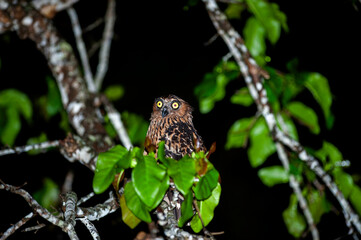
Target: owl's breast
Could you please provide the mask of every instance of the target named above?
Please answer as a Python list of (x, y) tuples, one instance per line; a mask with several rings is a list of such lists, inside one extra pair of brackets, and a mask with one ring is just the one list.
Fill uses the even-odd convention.
[(165, 151), (166, 157), (170, 157), (177, 160), (181, 158), (186, 154), (190, 155), (194, 150), (194, 143), (196, 138), (198, 142), (200, 142), (203, 148), (203, 142), (200, 136), (199, 136), (192, 123), (186, 122), (178, 119), (162, 118), (161, 120), (155, 121), (152, 120), (148, 130), (147, 136), (151, 141), (151, 143), (157, 147), (160, 141), (165, 141)]

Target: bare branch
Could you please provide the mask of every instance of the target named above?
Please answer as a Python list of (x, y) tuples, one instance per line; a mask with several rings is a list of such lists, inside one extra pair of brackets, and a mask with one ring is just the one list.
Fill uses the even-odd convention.
[(79, 219), (87, 228), (92, 236), (94, 240), (100, 240), (100, 237), (98, 232), (94, 225), (86, 218), (79, 218)]
[(23, 218), (15, 224), (13, 225), (8, 229), (7, 229), (5, 233), (3, 233), (0, 239), (0, 240), (4, 240), (8, 238), (11, 235), (18, 229), (31, 219), (34, 215), (34, 213), (32, 212), (28, 214)]
[(75, 210), (77, 205), (77, 196), (75, 192), (67, 192), (65, 196), (65, 202), (64, 200), (63, 205), (65, 208), (64, 215), (65, 221), (73, 226), (77, 225), (76, 224), (75, 218), (76, 214)]
[(121, 141), (124, 147), (128, 149), (132, 148), (133, 146), (130, 140), (129, 136), (121, 119), (121, 115), (120, 114), (114, 107), (110, 101), (104, 96), (102, 96), (101, 99), (102, 103), (103, 103), (109, 119), (117, 133), (117, 134)]
[(69, 135), (65, 139), (60, 141), (60, 151), (66, 159), (67, 159), (71, 162), (78, 161), (93, 171), (95, 171), (97, 156), (97, 155), (92, 148), (87, 145), (80, 137), (76, 135), (68, 134)]
[(22, 232), (26, 232), (35, 231), (35, 233), (40, 229), (46, 226), (46, 225), (42, 223), (43, 224), (39, 224), (35, 226), (31, 227), (29, 227), (23, 230)]
[[(319, 233), (314, 222), (314, 220), (310, 211), (308, 207), (307, 202), (303, 195), (301, 190), (300, 185), (295, 176), (291, 173), (290, 172), (289, 178), (289, 182), (290, 186), (293, 190), (298, 200), (300, 206), (302, 210), (307, 222), (314, 240), (319, 240)], [(289, 164), (289, 160), (285, 149), (283, 145), (278, 142), (276, 142), (276, 147), (278, 155), (279, 158), (283, 166), (288, 173), (290, 169)], [(281, 115), (278, 115), (278, 119), (281, 126), (284, 131), (288, 133), (287, 125), (285, 124)]]
[(116, 4), (115, 0), (108, 0), (108, 6), (105, 18), (105, 27), (103, 35), (102, 44), (100, 49), (99, 58), (99, 63), (97, 67), (97, 70), (95, 78), (95, 86), (97, 91), (101, 90), (102, 83), (108, 69), (108, 65), (110, 48), (113, 36), (114, 26), (116, 15)]
[(91, 24), (84, 28), (83, 29), (82, 31), (83, 33), (84, 34), (90, 31), (91, 31), (101, 25), (104, 21), (104, 19), (103, 18), (99, 18)]
[(95, 195), (95, 194), (96, 193), (92, 192), (87, 195), (78, 200), (77, 204), (78, 206), (87, 201)]
[(87, 89), (85, 82), (80, 73), (77, 60), (71, 47), (65, 40), (61, 38), (50, 20), (46, 18), (33, 9), (29, 3), (25, 1), (21, 1), (14, 3), (11, 1), (0, 0), (1, 7), (0, 12), (1, 17), (0, 32), (9, 31), (16, 31), (20, 38), (29, 38), (35, 42), (39, 50), (43, 53), (54, 76), (57, 81), (61, 96), (64, 108), (67, 112), (70, 122), (76, 131), (87, 143), (97, 153), (105, 151), (114, 144), (106, 132), (97, 114), (97, 110), (94, 106), (93, 101), (94, 97)]
[(53, 141), (49, 141), (31, 145), (28, 145), (17, 147), (1, 150), (0, 151), (0, 156), (8, 155), (9, 154), (13, 154), (17, 153), (17, 154), (30, 151), (33, 150), (45, 150), (52, 147), (58, 147), (59, 145), (59, 141), (57, 140)]
[[(312, 215), (308, 207), (307, 202), (302, 193), (299, 183), (293, 174), (289, 174), (289, 182), (290, 186), (293, 190), (297, 198), (302, 211), (305, 217), (311, 232), (312, 236), (314, 240), (319, 240), (319, 233), (314, 222)], [(277, 142), (276, 147), (279, 158), (281, 161), (286, 171), (289, 172), (289, 161), (283, 145)]]
[(37, 214), (51, 223), (61, 228), (66, 232), (68, 232), (68, 230), (72, 228), (69, 224), (51, 214), (48, 210), (44, 208), (26, 191), (17, 187), (11, 186), (13, 185), (6, 184), (1, 181), (0, 186), (0, 190), (5, 190), (19, 195), (23, 197), (29, 205)]
[(85, 217), (90, 221), (98, 220), (117, 210), (119, 207), (117, 200), (114, 196), (112, 192), (110, 192), (109, 195), (109, 199), (108, 199), (102, 204), (97, 204), (96, 206), (87, 208), (77, 207), (77, 211), (76, 214), (77, 218), (81, 218)]
[(252, 59), (244, 42), (240, 35), (234, 29), (229, 22), (226, 16), (220, 10), (215, 0), (203, 0), (211, 20), (217, 31), (226, 44), (240, 68), (241, 73), (244, 78), (250, 93), (252, 97), (255, 101), (259, 111), (260, 111), (265, 119), (269, 129), (276, 141), (288, 147), (293, 151), (298, 154), (298, 157), (307, 164), (310, 169), (315, 172), (318, 177), (320, 177), (338, 201), (343, 210), (344, 216), (351, 233), (353, 233), (353, 226), (355, 226), (358, 232), (361, 234), (361, 224), (358, 216), (353, 210), (348, 202), (331, 178), (323, 169), (315, 158), (307, 153), (303, 146), (297, 141), (286, 134), (277, 127), (275, 116), (269, 104), (267, 93), (263, 85), (264, 77), (268, 77), (268, 74), (258, 66), (254, 59)]
[(81, 61), (84, 69), (85, 79), (87, 83), (88, 89), (91, 92), (96, 92), (96, 88), (94, 84), (93, 74), (92, 74), (86, 49), (84, 42), (82, 38), (82, 31), (79, 22), (77, 14), (74, 8), (73, 9), (72, 7), (67, 9), (68, 14), (72, 23), (73, 32), (75, 37), (76, 42)]
[(74, 178), (74, 172), (71, 170), (69, 170), (65, 178), (65, 180), (62, 187), (62, 193), (64, 194), (71, 191), (72, 190), (72, 186)]

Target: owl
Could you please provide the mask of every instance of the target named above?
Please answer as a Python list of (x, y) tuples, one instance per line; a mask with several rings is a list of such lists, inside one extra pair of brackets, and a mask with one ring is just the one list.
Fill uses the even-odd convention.
[[(170, 95), (167, 97), (162, 97), (155, 99), (153, 106), (153, 111), (151, 115), (149, 129), (148, 127), (145, 146), (153, 146), (157, 154), (157, 147), (160, 141), (165, 141), (165, 156), (178, 160), (182, 158), (186, 154), (190, 155), (195, 150), (207, 152), (202, 139), (194, 127), (192, 120), (192, 107), (185, 101), (174, 95)], [(145, 152), (152, 151), (146, 147)]]

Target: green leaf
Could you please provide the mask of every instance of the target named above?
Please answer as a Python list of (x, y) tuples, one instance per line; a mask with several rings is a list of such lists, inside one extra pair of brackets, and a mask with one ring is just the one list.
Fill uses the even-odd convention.
[(168, 173), (169, 175), (173, 180), (175, 184), (177, 189), (184, 195), (188, 194), (193, 184), (196, 172), (195, 161), (195, 160), (191, 158), (187, 155), (186, 154), (183, 158), (178, 161), (176, 161), (172, 159), (170, 159), (170, 163), (171, 163), (168, 167)]
[[(47, 138), (46, 133), (42, 132), (39, 136), (30, 138), (27, 141), (27, 145), (31, 145), (41, 143), (47, 141)], [(30, 155), (33, 155), (38, 154), (42, 152), (42, 150), (38, 149), (33, 149), (35, 150), (31, 150), (27, 153)]]
[(181, 205), (181, 216), (178, 221), (178, 225), (181, 229), (185, 223), (191, 218), (192, 218), (194, 214), (193, 209), (193, 194), (191, 193), (186, 194), (188, 195), (184, 195), (184, 200)]
[(59, 196), (60, 192), (58, 185), (52, 180), (49, 178), (45, 178), (43, 182), (43, 186), (40, 190), (36, 191), (33, 195), (34, 199), (42, 206), (49, 210), (50, 210), (57, 206), (59, 200)]
[(104, 91), (105, 94), (110, 101), (115, 101), (120, 99), (124, 94), (124, 90), (123, 86), (119, 84), (115, 84), (115, 85), (108, 86)]
[(124, 147), (120, 145), (116, 145), (116, 146), (112, 148), (108, 151), (99, 154), (97, 161), (95, 173), (93, 181), (93, 188), (95, 193), (99, 194), (105, 191), (114, 180), (114, 176), (122, 170), (130, 167), (131, 160), (129, 151)]
[(165, 193), (169, 186), (169, 177), (165, 168), (158, 164), (154, 158), (150, 156), (144, 156), (144, 159), (138, 159), (138, 162), (132, 172), (132, 179), (134, 183), (134, 188), (138, 195), (145, 205), (152, 209), (156, 207), (161, 201)]
[(212, 73), (207, 73), (204, 77), (202, 81), (194, 90), (195, 95), (199, 98), (199, 104), (201, 113), (206, 113), (210, 112), (213, 108), (215, 103), (223, 99), (225, 95), (225, 89), (227, 84), (232, 80), (239, 76), (239, 69), (237, 64), (233, 61), (225, 62), (221, 61), (214, 69)]
[(258, 171), (258, 175), (262, 181), (266, 186), (271, 187), (277, 184), (283, 183), (287, 183), (289, 180), (289, 176), (288, 174), (282, 166), (269, 166), (271, 167), (266, 167), (261, 169)]
[(163, 141), (159, 142), (158, 147), (157, 156), (160, 162), (162, 162), (167, 168), (168, 166), (168, 161), (165, 157), (165, 143), (166, 142)]
[(317, 102), (318, 102), (322, 109), (326, 120), (326, 125), (329, 129), (330, 128), (332, 127), (334, 118), (331, 112), (332, 97), (328, 81), (329, 80), (322, 75), (318, 73), (309, 73), (305, 75), (305, 84), (306, 88), (310, 91)]
[(280, 108), (280, 105), (278, 100), (277, 91), (276, 93), (273, 89), (275, 88), (271, 88), (270, 84), (269, 86), (270, 81), (265, 81), (263, 84), (263, 86), (265, 89), (266, 90), (268, 99), (271, 106), (274, 112), (278, 112)]
[(54, 79), (50, 77), (46, 77), (46, 78), (48, 89), (46, 105), (46, 111), (48, 116), (51, 117), (58, 113), (59, 112), (63, 109), (61, 98), (57, 85)]
[(275, 145), (270, 136), (270, 134), (268, 128), (264, 119), (260, 117), (256, 122), (253, 128), (251, 129), (250, 134), (250, 147), (248, 150), (248, 156), (252, 167), (257, 167), (264, 163), (267, 158), (276, 151), (276, 149)]
[(314, 153), (316, 157), (320, 159), (324, 165), (325, 170), (328, 171), (333, 168), (335, 167), (336, 163), (342, 161), (343, 159), (342, 153), (337, 149), (337, 147), (330, 143), (324, 140), (322, 148), (317, 151)]
[(249, 7), (250, 11), (254, 14), (258, 21), (260, 21), (267, 32), (267, 37), (272, 44), (275, 44), (278, 40), (280, 36), (281, 28), (281, 21), (285, 20), (283, 19), (279, 19), (280, 15), (281, 17), (280, 11), (269, 3), (263, 0), (246, 0), (247, 4)]
[(218, 171), (214, 168), (210, 170), (203, 176), (202, 176), (197, 184), (194, 188), (194, 193), (197, 200), (202, 200), (206, 199), (210, 197), (214, 188), (217, 186), (219, 175)]
[(127, 207), (130, 209), (135, 216), (144, 221), (150, 223), (151, 221), (151, 217), (149, 211), (147, 207), (142, 201), (136, 192), (132, 180), (125, 185), (124, 191), (124, 195)]
[(227, 136), (227, 141), (225, 147), (226, 149), (244, 147), (247, 140), (249, 136), (251, 126), (254, 120), (254, 118), (242, 118), (244, 119), (240, 119), (233, 123), (233, 124), (229, 130)]
[[(221, 185), (218, 183), (216, 187), (212, 192), (211, 196), (207, 199), (202, 201), (197, 202), (201, 217), (205, 226), (206, 226), (210, 223), (213, 218), (214, 214), (214, 210), (215, 208), (218, 204), (220, 199), (221, 189)], [(202, 223), (197, 213), (192, 219), (190, 223), (192, 230), (197, 233), (200, 232), (203, 228)]]
[(237, 104), (248, 107), (249, 106), (254, 102), (253, 99), (250, 94), (247, 87), (243, 87), (232, 96), (230, 100), (232, 104)]
[(354, 184), (352, 177), (348, 174), (344, 172), (340, 169), (335, 169), (333, 172), (334, 177), (337, 185), (343, 194), (346, 199), (347, 199), (353, 190)]
[(126, 204), (125, 198), (123, 194), (119, 199), (119, 204), (121, 209), (122, 215), (122, 219), (124, 223), (128, 225), (131, 229), (134, 229), (141, 221), (140, 219), (136, 217)]
[(299, 238), (305, 230), (306, 228), (306, 223), (303, 216), (298, 212), (297, 207), (297, 197), (293, 193), (290, 198), (290, 202), (289, 207), (285, 210), (283, 212), (283, 218), (289, 233), (296, 238)]
[(149, 124), (147, 120), (146, 122), (143, 117), (134, 113), (129, 113), (131, 112), (124, 111), (122, 114), (122, 119), (127, 130), (129, 136), (132, 143), (137, 144), (141, 146), (143, 146), (148, 128)]
[(12, 146), (21, 128), (21, 123), (18, 111), (15, 107), (11, 106), (6, 109), (6, 122), (2, 130), (1, 135), (1, 142), (8, 145)]
[(0, 121), (1, 126), (0, 127), (0, 131), (1, 137), (0, 139), (3, 144), (7, 144), (12, 146), (21, 128), (21, 124), (20, 115), (22, 115), (29, 123), (32, 116), (32, 106), (31, 102), (27, 96), (23, 93), (15, 89), (7, 89), (0, 92), (0, 110), (4, 116), (5, 120)]
[[(259, 56), (264, 56), (265, 54), (266, 49), (266, 45), (265, 41), (266, 31), (264, 27), (260, 21), (256, 18), (254, 17), (250, 17), (247, 21), (243, 31), (244, 36), (245, 40), (245, 44), (253, 57), (255, 58)], [(259, 64), (264, 65), (264, 64), (259, 63)]]
[(320, 128), (318, 122), (318, 118), (316, 114), (313, 110), (302, 103), (300, 102), (290, 102), (286, 107), (286, 108), (290, 113), (290, 114), (304, 125), (308, 127), (312, 133), (317, 134), (319, 134), (320, 130)]
[(324, 193), (321, 195), (319, 191), (315, 190), (312, 190), (311, 192), (307, 194), (307, 200), (309, 207), (309, 209), (312, 215), (315, 224), (319, 223), (320, 220), (323, 214), (328, 212), (331, 210), (331, 206), (329, 202), (327, 200)]
[(7, 89), (0, 92), (0, 108), (2, 107), (6, 108), (10, 107), (14, 107), (27, 121), (30, 121), (32, 116), (32, 105), (30, 99), (23, 93), (15, 89)]
[(243, 4), (234, 4), (230, 3), (232, 4), (228, 4), (228, 6), (225, 11), (225, 15), (226, 14), (228, 19), (240, 19), (241, 15), (241, 13), (245, 8)]
[(354, 185), (353, 189), (350, 195), (350, 200), (357, 212), (361, 217), (361, 206), (360, 201), (361, 203), (361, 188), (356, 185)]

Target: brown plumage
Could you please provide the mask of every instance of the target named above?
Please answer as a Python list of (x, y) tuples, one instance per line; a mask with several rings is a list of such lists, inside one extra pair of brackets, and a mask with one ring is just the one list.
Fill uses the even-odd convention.
[(155, 99), (153, 106), (153, 111), (150, 119), (151, 121), (147, 133), (145, 146), (146, 146), (146, 152), (152, 151), (152, 148), (147, 146), (153, 146), (153, 149), (157, 152), (158, 145), (160, 141), (165, 141), (165, 156), (178, 160), (187, 154), (190, 155), (196, 149), (199, 151), (206, 151), (203, 141), (200, 135), (199, 136), (194, 126), (192, 120), (192, 107), (185, 101), (174, 95), (170, 95), (167, 97), (162, 97)]

